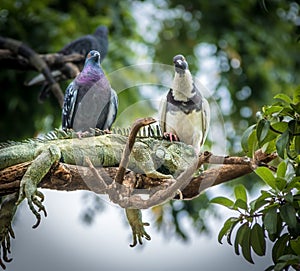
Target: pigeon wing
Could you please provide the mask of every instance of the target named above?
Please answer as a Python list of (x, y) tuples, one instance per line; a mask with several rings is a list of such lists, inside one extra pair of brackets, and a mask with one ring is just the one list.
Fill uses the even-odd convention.
[(202, 138), (200, 142), (200, 147), (203, 145), (206, 139), (209, 127), (210, 119), (210, 108), (208, 102), (205, 98), (203, 98), (202, 103), (202, 108), (200, 116), (201, 124), (202, 134)]
[(107, 116), (106, 121), (104, 125), (104, 129), (110, 129), (116, 117), (118, 108), (118, 98), (116, 93), (111, 87), (111, 95), (109, 109)]
[(160, 103), (159, 110), (159, 124), (161, 129), (163, 133), (166, 132), (166, 117), (167, 103), (167, 99), (165, 96)]
[(73, 81), (68, 87), (66, 90), (64, 102), (63, 106), (62, 117), (62, 127), (63, 129), (72, 128), (73, 124), (74, 115), (75, 111), (76, 100), (77, 100), (78, 89)]

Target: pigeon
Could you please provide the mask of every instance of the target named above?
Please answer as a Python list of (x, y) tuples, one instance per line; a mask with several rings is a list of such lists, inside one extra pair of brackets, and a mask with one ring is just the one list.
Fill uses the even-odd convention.
[[(58, 53), (60, 54), (67, 55), (75, 53), (80, 54), (86, 57), (87, 53), (93, 50), (100, 52), (101, 57), (100, 64), (107, 54), (108, 48), (108, 28), (105, 26), (99, 26), (93, 34), (86, 35), (79, 38), (71, 42), (62, 48)], [(28, 82), (25, 84), (28, 86), (39, 84), (43, 84), (39, 96), (39, 100), (43, 101), (49, 96), (50, 90), (51, 85), (47, 82), (42, 74), (39, 74)], [(74, 71), (68, 66), (66, 65), (60, 69), (62, 70), (53, 70), (52, 75), (56, 81), (60, 81), (75, 78), (76, 74), (74, 76)]]
[(204, 144), (208, 131), (210, 116), (210, 109), (207, 100), (204, 98), (195, 84), (192, 76), (189, 70), (187, 61), (183, 55), (177, 55), (172, 59), (175, 67), (175, 75), (171, 87), (166, 96), (162, 101), (159, 108), (159, 120), (160, 126), (166, 138), (172, 141), (174, 139), (193, 146), (197, 154), (199, 154), (201, 146)]
[(118, 108), (118, 98), (116, 93), (112, 88), (101, 67), (100, 62), (100, 52), (93, 50), (88, 53), (85, 62), (84, 67), (81, 73), (77, 75), (75, 79), (68, 86), (65, 93), (62, 115), (62, 129), (72, 129), (77, 132), (82, 132), (87, 131), (91, 128), (98, 128), (102, 130), (109, 130), (115, 120)]
[(100, 52), (101, 57), (101, 61), (104, 59), (107, 53), (108, 49), (108, 30), (106, 26), (99, 26), (94, 33), (95, 34), (90, 35), (86, 35), (79, 38), (75, 40), (68, 44), (64, 47), (58, 52), (64, 55), (68, 55), (73, 53), (77, 53), (86, 56), (88, 52), (92, 50), (96, 50), (96, 51)]

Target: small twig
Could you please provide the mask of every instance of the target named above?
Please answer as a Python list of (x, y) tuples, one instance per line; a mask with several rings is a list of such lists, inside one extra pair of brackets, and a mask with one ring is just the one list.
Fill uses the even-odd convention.
[(86, 156), (85, 159), (85, 161), (95, 177), (99, 182), (100, 191), (101, 190), (107, 190), (108, 187), (106, 183), (102, 177), (94, 166), (89, 158), (89, 157)]
[(140, 128), (151, 124), (157, 121), (151, 117), (147, 118), (137, 119), (133, 124), (124, 150), (122, 156), (121, 161), (119, 165), (119, 169), (117, 173), (115, 178), (115, 182), (122, 184), (127, 166), (128, 166), (130, 154), (132, 150), (138, 132)]
[(191, 166), (181, 173), (174, 182), (169, 182), (172, 184), (164, 190), (159, 190), (155, 193), (150, 196), (150, 198), (144, 200), (140, 196), (136, 195), (130, 195), (124, 198), (120, 197), (118, 198), (118, 202), (114, 202), (124, 208), (143, 209), (147, 209), (156, 205), (159, 205), (170, 199), (172, 199), (177, 195), (179, 190), (181, 192), (178, 194), (182, 196), (181, 190), (185, 188), (189, 184), (196, 169), (198, 164), (198, 160), (196, 159), (191, 165)]

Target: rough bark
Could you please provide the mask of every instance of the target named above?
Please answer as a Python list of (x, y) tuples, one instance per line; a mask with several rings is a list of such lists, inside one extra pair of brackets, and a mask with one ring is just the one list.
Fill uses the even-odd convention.
[[(189, 184), (182, 190), (182, 199), (191, 199), (198, 196), (201, 192), (210, 187), (227, 182), (250, 173), (258, 166), (268, 166), (267, 163), (278, 157), (274, 154), (268, 155), (258, 151), (254, 160), (243, 157), (223, 157), (204, 154), (200, 156), (199, 161), (202, 159), (201, 163), (219, 164), (222, 163), (222, 166), (206, 170), (198, 176), (193, 178)], [(89, 190), (99, 194), (103, 194), (103, 186), (96, 180), (91, 168), (87, 167), (58, 163), (51, 168), (50, 172), (43, 178), (38, 187), (61, 191)], [(0, 195), (6, 195), (18, 191), (21, 179), (30, 163), (27, 162), (4, 169), (0, 171)], [(144, 193), (149, 193), (155, 187), (163, 185), (163, 181), (159, 179), (153, 179), (141, 174), (137, 174), (129, 170), (125, 172), (123, 184), (131, 187), (135, 187), (137, 192), (142, 188)], [(97, 168), (97, 170), (107, 184), (111, 184), (116, 176), (118, 169), (117, 167), (110, 167), (106, 168)]]

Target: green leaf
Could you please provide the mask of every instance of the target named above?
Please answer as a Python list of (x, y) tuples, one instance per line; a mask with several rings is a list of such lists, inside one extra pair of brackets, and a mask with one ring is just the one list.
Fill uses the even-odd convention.
[(253, 264), (254, 264), (251, 254), (251, 228), (246, 224), (242, 241), (240, 244), (242, 249), (242, 253), (245, 259), (249, 262)]
[(265, 167), (258, 167), (255, 171), (255, 172), (265, 183), (271, 187), (271, 188), (276, 189), (275, 177), (273, 175), (270, 169), (269, 169)]
[(277, 263), (279, 258), (284, 254), (284, 250), (286, 249), (288, 240), (289, 240), (289, 235), (290, 234), (286, 233), (279, 238), (278, 239), (275, 243), (272, 249), (272, 258), (274, 263)]
[(266, 137), (269, 131), (270, 127), (270, 122), (268, 120), (262, 119), (258, 122), (256, 132), (256, 134), (258, 142), (261, 143)]
[(285, 200), (290, 203), (293, 203), (294, 199), (293, 195), (290, 191), (289, 193), (287, 193), (284, 197)]
[(264, 256), (265, 255), (266, 247), (266, 243), (264, 235), (264, 231), (262, 227), (257, 223), (252, 227), (251, 232), (251, 245), (255, 253), (260, 256)]
[(239, 246), (241, 246), (242, 253), (245, 259), (251, 263), (254, 263), (251, 256), (251, 246), (250, 242), (251, 234), (251, 230), (248, 224), (248, 222), (245, 222), (238, 230), (236, 235), (235, 244), (234, 242), (235, 252), (238, 256), (239, 254)]
[(272, 105), (274, 106), (264, 106), (262, 109), (263, 113), (266, 115), (271, 115), (275, 113), (280, 113), (282, 111), (283, 107), (281, 106), (276, 106)]
[(290, 105), (296, 113), (300, 114), (300, 102), (296, 104), (292, 104), (292, 102)]
[(234, 209), (235, 209), (239, 208), (247, 211), (248, 209), (247, 203), (244, 201), (240, 199), (237, 199), (234, 204)]
[(252, 211), (256, 211), (257, 210), (263, 206), (269, 202), (265, 200), (269, 198), (270, 198), (271, 200), (272, 196), (273, 195), (268, 192), (263, 190), (261, 190), (261, 194), (258, 198), (254, 200), (250, 203), (251, 209)]
[(292, 240), (290, 241), (291, 247), (296, 254), (299, 255), (300, 255), (300, 236), (299, 236), (294, 240)]
[(275, 205), (265, 210), (266, 212), (263, 217), (263, 219), (264, 225), (266, 229), (270, 235), (277, 233), (277, 206)]
[(284, 262), (290, 265), (293, 264), (298, 264), (300, 261), (300, 256), (295, 255), (291, 254), (287, 254), (282, 256), (277, 260), (280, 261)]
[(261, 148), (262, 152), (268, 154), (270, 154), (276, 151), (275, 141), (271, 140), (273, 141), (270, 141), (264, 144)]
[(280, 136), (279, 136), (276, 142), (276, 146), (277, 152), (280, 157), (284, 159), (285, 150), (287, 149), (289, 140), (289, 131), (287, 130)]
[(287, 264), (282, 262), (279, 263), (274, 266), (274, 271), (281, 271), (285, 268)]
[(300, 102), (300, 88), (298, 87), (294, 92), (293, 98), (293, 102), (296, 103)]
[(266, 269), (263, 271), (273, 271), (275, 266), (273, 265), (270, 266)]
[(289, 121), (288, 124), (288, 128), (290, 133), (293, 134), (297, 133), (297, 123), (295, 119), (293, 119)]
[(245, 222), (237, 231), (234, 244), (235, 252), (238, 255), (240, 255), (239, 250), (239, 246), (242, 242), (244, 237), (244, 232), (245, 234), (246, 229), (248, 226), (248, 222)]
[(300, 185), (300, 176), (297, 176), (293, 178), (289, 184), (288, 183), (287, 189), (291, 189), (290, 190), (294, 188), (296, 188), (299, 190), (300, 190), (300, 186), (299, 188), (296, 187), (299, 185)]
[(228, 209), (232, 209), (232, 208), (234, 204), (235, 203), (231, 200), (225, 197), (216, 197), (210, 200), (212, 201), (209, 202), (221, 205), (230, 208)]
[[(223, 226), (218, 235), (218, 242), (222, 244), (222, 240), (225, 235), (231, 236), (232, 231), (235, 226), (240, 220), (239, 218), (231, 217), (230, 218), (226, 220)], [(230, 236), (228, 240), (228, 237), (227, 240), (230, 245), (232, 245), (231, 243)]]
[(281, 177), (284, 178), (286, 173), (287, 167), (287, 165), (285, 161), (283, 161), (285, 160), (281, 161), (277, 168), (277, 172), (275, 173), (277, 173), (277, 177)]
[(277, 122), (273, 124), (272, 123), (272, 127), (277, 131), (281, 133), (282, 133), (288, 129), (288, 122)]
[(253, 130), (248, 139), (248, 152), (249, 156), (252, 156), (254, 152), (255, 151), (257, 146), (257, 141), (256, 132), (257, 131)]
[(280, 177), (276, 177), (275, 179), (275, 183), (278, 190), (281, 191), (285, 188), (287, 183), (285, 179)]
[(249, 127), (248, 127), (243, 134), (241, 139), (241, 143), (242, 149), (246, 152), (248, 152), (248, 140), (250, 135), (254, 130), (256, 126), (257, 125), (253, 125)]
[(286, 94), (280, 93), (281, 94), (276, 94), (278, 95), (274, 96), (274, 99), (278, 99), (283, 101), (287, 104), (290, 105), (288, 104), (292, 103), (292, 99), (288, 96)]
[(244, 201), (245, 202), (247, 202), (247, 193), (245, 188), (244, 185), (240, 184), (239, 184), (235, 186), (234, 191), (234, 192), (236, 199), (240, 199)]
[(238, 223), (239, 221), (240, 223), (240, 219), (237, 219), (237, 221), (233, 222), (229, 230), (228, 231), (227, 236), (227, 240), (228, 244), (232, 245), (231, 238), (232, 233), (234, 228)]
[(300, 135), (296, 135), (294, 138), (295, 144), (295, 150), (298, 155), (300, 154)]
[(279, 207), (281, 217), (288, 225), (290, 228), (295, 229), (296, 229), (297, 224), (296, 213), (295, 208), (290, 204), (287, 203)]

